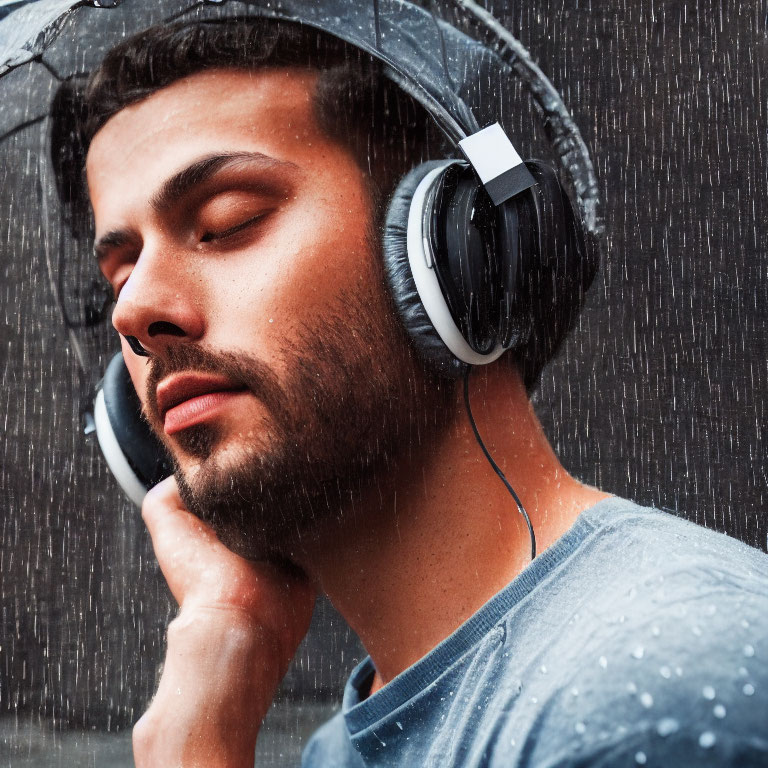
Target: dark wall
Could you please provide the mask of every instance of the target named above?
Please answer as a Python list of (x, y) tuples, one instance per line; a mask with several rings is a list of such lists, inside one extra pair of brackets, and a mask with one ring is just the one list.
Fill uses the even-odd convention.
[[(765, 105), (766, 2), (732, 4), (649, 0), (529, 0), (493, 4), (496, 12), (529, 49), (563, 95), (593, 152), (605, 203), (605, 259), (582, 320), (535, 395), (535, 406), (567, 467), (582, 478), (622, 495), (661, 507), (765, 548), (766, 455), (763, 431), (768, 373), (768, 263), (764, 222), (768, 194)], [(55, 237), (44, 224), (36, 160), (45, 147), (45, 124), (37, 121), (31, 98), (56, 87), (55, 77), (43, 67), (31, 67), (0, 84), (0, 94), (11, 92), (17, 122), (31, 124), (0, 141), (0, 409), (4, 437), (0, 451), (0, 710), (43, 712), (63, 721), (105, 727), (131, 724), (151, 694), (171, 607), (137, 513), (117, 492), (92, 442), (81, 436), (81, 413), (88, 400), (47, 279), (45, 239)], [(294, 667), (286, 695), (295, 699), (331, 696), (359, 652), (340, 619), (323, 606), (313, 634)], [(527, 111), (516, 120), (519, 135), (533, 130), (530, 153), (548, 152)], [(0, 137), (11, 122), (9, 102), (0, 95)]]

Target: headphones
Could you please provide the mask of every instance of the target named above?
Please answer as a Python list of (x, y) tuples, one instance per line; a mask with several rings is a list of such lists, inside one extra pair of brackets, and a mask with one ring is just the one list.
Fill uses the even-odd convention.
[[(253, 8), (254, 14), (309, 24), (354, 44), (385, 62), (385, 73), (425, 106), (457, 150), (458, 158), (428, 162), (415, 167), (400, 181), (388, 205), (383, 234), (384, 267), (393, 300), (406, 331), (424, 362), (442, 376), (456, 379), (468, 374), (469, 367), (493, 362), (506, 351), (518, 349), (528, 341), (533, 330), (532, 313), (541, 303), (538, 292), (580, 274), (588, 246), (581, 219), (553, 168), (539, 161), (523, 161), (498, 122), (479, 131), (471, 111), (452, 89), (437, 99), (430, 69), (410, 51), (396, 61), (378, 45), (388, 32), (398, 32), (397, 19), (378, 15), (384, 0), (370, 7), (346, 9), (350, 15), (375, 14), (369, 21), (375, 43), (355, 36), (361, 25), (342, 19), (312, 17), (316, 2), (271, 7), (268, 0), (265, 8)], [(142, 417), (140, 404), (120, 352), (109, 365), (96, 394), (93, 417), (100, 446), (115, 477), (131, 499), (139, 506), (147, 490), (172, 472), (169, 457)], [(453, 44), (478, 47), (477, 43), (450, 26), (431, 17), (440, 34), (442, 64), (448, 81), (452, 83), (445, 57), (446, 35)], [(399, 9), (405, 8), (421, 24), (428, 12), (400, 0), (390, 0)], [(146, 354), (137, 339), (127, 338), (134, 354)], [(587, 181), (592, 166), (586, 153)], [(579, 167), (570, 170), (578, 183)], [(587, 208), (580, 198), (582, 215)]]

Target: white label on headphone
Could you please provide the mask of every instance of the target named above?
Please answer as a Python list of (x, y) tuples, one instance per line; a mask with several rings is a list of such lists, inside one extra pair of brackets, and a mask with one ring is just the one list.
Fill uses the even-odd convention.
[(460, 141), (459, 146), (467, 159), (473, 167), (484, 184), (524, 162), (499, 123), (497, 122)]

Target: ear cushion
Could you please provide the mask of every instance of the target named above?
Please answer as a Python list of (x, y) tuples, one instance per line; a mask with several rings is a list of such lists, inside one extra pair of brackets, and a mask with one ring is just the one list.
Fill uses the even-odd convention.
[(383, 256), (385, 272), (393, 300), (400, 317), (417, 351), (425, 362), (441, 375), (452, 378), (460, 378), (466, 366), (449, 351), (431, 323), (418, 294), (409, 265), (407, 245), (407, 226), (412, 197), (421, 180), (432, 170), (447, 164), (444, 160), (424, 163), (416, 167), (403, 178), (391, 198), (386, 215), (383, 237)]
[(105, 408), (107, 420), (97, 418), (97, 435), (108, 464), (123, 488), (133, 500), (138, 502), (135, 481), (147, 490), (171, 474), (171, 462), (163, 446), (155, 436), (142, 416), (140, 403), (121, 353), (117, 353), (108, 366), (97, 397), (97, 409)]

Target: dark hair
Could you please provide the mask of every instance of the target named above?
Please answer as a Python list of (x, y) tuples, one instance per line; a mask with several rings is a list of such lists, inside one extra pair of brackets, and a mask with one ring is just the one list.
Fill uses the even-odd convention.
[[(180, 79), (205, 70), (228, 68), (251, 70), (276, 67), (304, 68), (319, 71), (313, 105), (319, 126), (327, 136), (350, 150), (361, 169), (369, 174), (378, 222), (382, 225), (387, 201), (401, 177), (411, 168), (430, 157), (447, 156), (443, 136), (425, 109), (382, 73), (382, 65), (361, 50), (326, 33), (298, 23), (259, 18), (155, 26), (128, 39), (109, 51), (83, 88), (61, 88), (54, 106), (53, 157), (60, 197), (70, 211), (73, 233), (82, 232), (82, 215), (90, 210), (82, 177), (88, 147), (95, 134), (117, 112)], [(552, 296), (552, 304), (536, 314), (531, 340), (515, 357), (529, 391), (536, 385), (543, 367), (554, 355), (577, 316), (597, 264), (587, 265), (580, 284)]]

